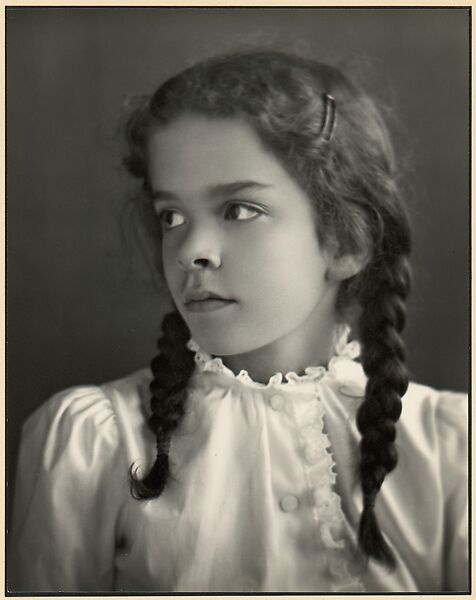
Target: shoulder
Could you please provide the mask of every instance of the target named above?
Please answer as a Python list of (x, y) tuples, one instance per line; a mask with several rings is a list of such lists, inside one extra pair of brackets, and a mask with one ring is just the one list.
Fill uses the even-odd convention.
[(90, 420), (98, 425), (105, 423), (114, 418), (117, 407), (125, 408), (130, 410), (139, 409), (143, 400), (144, 391), (150, 378), (148, 369), (143, 369), (120, 379), (100, 385), (83, 385), (71, 387), (56, 393), (34, 411), (26, 421), (24, 429), (30, 429), (43, 421), (60, 422), (64, 425), (69, 424), (80, 424)]
[(99, 451), (105, 456), (116, 453), (121, 445), (119, 441), (122, 432), (121, 421), (125, 420), (137, 425), (145, 421), (144, 408), (144, 390), (147, 386), (148, 371), (144, 369), (128, 376), (103, 385), (92, 385), (76, 386), (57, 393), (39, 407), (25, 422), (22, 434), (22, 446), (42, 448), (45, 461), (49, 457), (51, 463), (69, 452), (77, 457), (81, 453), (85, 459), (90, 454), (98, 455)]
[(100, 424), (107, 426), (114, 418), (111, 403), (98, 386), (77, 386), (58, 392), (37, 408), (24, 424), (23, 431), (23, 436), (32, 436), (44, 430), (46, 434), (50, 434), (54, 431), (60, 430), (71, 433), (75, 429), (83, 424), (96, 425), (99, 429)]
[(439, 423), (444, 424), (450, 424), (456, 427), (460, 427), (464, 424), (466, 424), (468, 411), (468, 398), (467, 394), (461, 392), (443, 391), (436, 390), (427, 386), (411, 382), (403, 399), (403, 403), (402, 418), (406, 420), (414, 420), (417, 416), (421, 419), (433, 419)]
[(436, 390), (430, 387), (419, 384), (411, 383), (403, 399), (402, 415), (399, 423), (400, 433), (423, 450), (438, 450), (445, 454), (450, 453), (453, 457), (457, 454), (463, 456), (467, 450), (468, 408), (468, 396), (464, 393)]

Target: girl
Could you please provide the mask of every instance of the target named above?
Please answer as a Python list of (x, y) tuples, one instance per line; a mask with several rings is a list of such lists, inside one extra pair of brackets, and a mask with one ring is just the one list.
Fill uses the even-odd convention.
[[(145, 200), (143, 207), (155, 241), (159, 242), (160, 263), (175, 309), (164, 318), (158, 354), (148, 369), (100, 387), (84, 387), (57, 394), (26, 423), (19, 471), (12, 560), (16, 568), (15, 589), (26, 591), (418, 591), (467, 590), (465, 397), (408, 383), (402, 338), (409, 281), (410, 231), (396, 181), (397, 173), (389, 135), (373, 102), (335, 69), (304, 58), (273, 52), (255, 52), (215, 58), (192, 67), (164, 83), (129, 119), (126, 167), (142, 183)], [(348, 342), (349, 322), (353, 322), (360, 342)]]

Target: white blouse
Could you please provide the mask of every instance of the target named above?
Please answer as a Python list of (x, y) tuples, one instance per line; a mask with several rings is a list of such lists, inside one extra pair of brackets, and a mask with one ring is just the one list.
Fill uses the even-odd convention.
[(386, 479), (377, 500), (376, 511), (380, 526), (397, 559), (397, 567), (392, 573), (370, 560), (367, 567), (356, 549), (356, 534), (362, 503), (358, 477), (359, 437), (354, 418), (364, 393), (365, 375), (356, 358), (359, 345), (341, 343), (327, 367), (310, 367), (303, 376), (275, 374), (266, 385), (253, 382), (245, 371), (235, 376), (218, 358), (212, 359), (191, 343), (197, 366), (191, 382), (187, 413), (172, 439), (170, 458), (173, 475), (161, 497), (140, 502), (131, 496), (129, 478), (131, 466), (144, 475), (154, 460), (156, 442), (147, 427), (150, 373), (147, 369), (103, 386), (80, 387), (57, 394), (35, 412), (25, 424), (19, 462), (10, 559), (14, 574), (8, 588), (15, 591), (126, 591), (130, 592), (243, 591), (315, 592), (334, 591), (467, 591), (467, 400), (463, 394), (440, 393), (421, 385), (411, 384), (403, 400), (403, 413), (397, 426), (398, 466)]

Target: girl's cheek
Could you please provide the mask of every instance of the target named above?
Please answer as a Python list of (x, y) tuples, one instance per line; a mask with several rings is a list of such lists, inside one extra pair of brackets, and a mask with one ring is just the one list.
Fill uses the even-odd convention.
[(163, 243), (162, 246), (162, 271), (169, 291), (173, 296), (177, 286), (178, 270), (177, 254), (175, 250), (167, 245)]

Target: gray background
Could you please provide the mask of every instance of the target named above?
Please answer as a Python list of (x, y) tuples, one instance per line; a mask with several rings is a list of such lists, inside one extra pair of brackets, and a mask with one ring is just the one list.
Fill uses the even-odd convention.
[(439, 388), (466, 389), (468, 372), (469, 128), (469, 14), (467, 10), (425, 9), (36, 9), (7, 9), (8, 325), (8, 466), (15, 464), (19, 427), (26, 416), (56, 390), (75, 384), (103, 382), (149, 364), (166, 301), (153, 281), (143, 253), (128, 233), (133, 215), (126, 205), (135, 185), (120, 168), (122, 145), (115, 133), (127, 95), (151, 92), (161, 80), (196, 59), (241, 46), (262, 44), (306, 53), (325, 61), (350, 67), (359, 62), (375, 97), (393, 105), (392, 123), (398, 138), (399, 155), (410, 170), (409, 180), (413, 191), (409, 197), (414, 223), (414, 290), (411, 299), (406, 340), (413, 379)]

